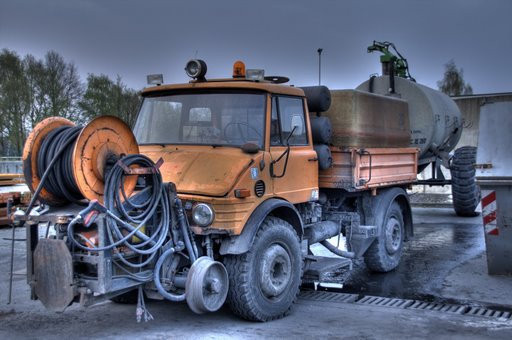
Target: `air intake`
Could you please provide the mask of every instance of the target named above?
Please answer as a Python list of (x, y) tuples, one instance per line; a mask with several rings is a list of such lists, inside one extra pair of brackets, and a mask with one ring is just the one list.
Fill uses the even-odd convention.
[(264, 195), (265, 191), (265, 184), (262, 180), (258, 180), (255, 184), (255, 186), (254, 190), (257, 197), (261, 197)]

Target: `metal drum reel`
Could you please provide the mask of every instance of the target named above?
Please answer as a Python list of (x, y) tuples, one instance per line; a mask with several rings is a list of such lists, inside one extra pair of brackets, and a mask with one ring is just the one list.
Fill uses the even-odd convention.
[[(103, 203), (104, 187), (104, 174), (107, 162), (118, 159), (129, 154), (139, 154), (139, 149), (135, 138), (129, 127), (121, 119), (111, 116), (101, 116), (88, 123), (81, 132), (77, 140), (73, 154), (73, 174), (78, 187), (85, 198), (90, 200), (97, 199)], [(137, 180), (137, 176), (126, 176), (124, 186), (125, 191), (128, 197), (133, 191)]]
[[(101, 116), (94, 119), (82, 129), (73, 146), (71, 165), (67, 164), (71, 169), (77, 188), (84, 198), (90, 200), (96, 199), (103, 203), (104, 187), (104, 173), (108, 164), (116, 161), (125, 155), (139, 153), (138, 145), (134, 136), (128, 125), (118, 118), (111, 116)], [(64, 127), (75, 127), (74, 123), (64, 118), (58, 117), (49, 117), (37, 124), (28, 137), (23, 152), (23, 171), (27, 185), (33, 194), (41, 182), (41, 178), (38, 174), (38, 157), (44, 157), (40, 152), (43, 141), (53, 130)], [(50, 205), (62, 205), (68, 203), (66, 199), (59, 197), (42, 187), (39, 197), (46, 203)], [(133, 192), (138, 176), (127, 176), (124, 181), (124, 189), (128, 197)], [(40, 169), (45, 171), (48, 169)]]
[[(26, 183), (31, 192), (34, 193), (41, 181), (41, 179), (38, 174), (37, 164), (37, 160), (43, 140), (55, 129), (66, 126), (71, 127), (75, 126), (75, 124), (69, 120), (61, 117), (49, 117), (38, 123), (29, 135), (24, 146), (22, 158), (23, 166), (23, 171)], [(43, 187), (39, 195), (44, 202), (53, 205), (62, 205), (66, 202), (52, 194)]]
[(185, 292), (186, 292), (186, 300), (189, 307), (193, 312), (200, 314), (207, 312), (214, 312), (221, 308), (225, 301), (227, 296), (229, 286), (228, 275), (226, 269), (222, 263), (212, 260), (210, 257), (204, 256), (197, 259), (192, 265), (187, 277)]

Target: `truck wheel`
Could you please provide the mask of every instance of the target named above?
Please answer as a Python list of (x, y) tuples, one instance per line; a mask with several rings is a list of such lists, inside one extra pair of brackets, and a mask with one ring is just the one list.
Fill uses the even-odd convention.
[(397, 267), (400, 262), (403, 250), (403, 246), (405, 234), (403, 213), (398, 203), (394, 201), (389, 207), (381, 226), (378, 238), (373, 243), (364, 255), (366, 265), (370, 270), (378, 272), (388, 272)]
[(243, 254), (226, 256), (224, 261), (229, 277), (229, 289), (227, 299), (229, 305), (234, 313), (241, 318), (254, 321), (268, 321), (284, 317), (288, 314), (298, 295), (302, 271), (302, 257), (299, 239), (295, 231), (289, 223), (276, 217), (267, 217), (260, 227), (250, 250)]
[(451, 161), (450, 169), (452, 181), (452, 195), (454, 210), (458, 216), (471, 217), (479, 215), (475, 210), (479, 203), (480, 199), (480, 193), (475, 178), (476, 151), (476, 147), (469, 146), (465, 146), (456, 150)]

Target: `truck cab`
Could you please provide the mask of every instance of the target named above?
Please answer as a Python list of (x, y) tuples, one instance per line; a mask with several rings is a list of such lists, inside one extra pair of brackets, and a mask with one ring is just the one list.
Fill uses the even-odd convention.
[(187, 202), (193, 222), (191, 226), (196, 234), (217, 234), (240, 235), (253, 211), (263, 202), (271, 198), (281, 199), (293, 204), (317, 200), (318, 196), (318, 170), (316, 153), (313, 148), (308, 111), (304, 92), (298, 88), (278, 85), (266, 80), (249, 81), (245, 78), (207, 80), (194, 80), (187, 84), (149, 87), (143, 91), (143, 101), (134, 130), (141, 152), (156, 161), (162, 157), (163, 163), (160, 169), (165, 182), (175, 182), (180, 197)]

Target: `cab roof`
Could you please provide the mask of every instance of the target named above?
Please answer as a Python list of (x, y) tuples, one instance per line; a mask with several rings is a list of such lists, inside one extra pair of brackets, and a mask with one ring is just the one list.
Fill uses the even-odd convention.
[(228, 79), (218, 79), (202, 81), (192, 81), (188, 83), (177, 84), (161, 85), (144, 88), (142, 91), (142, 96), (148, 96), (157, 95), (170, 92), (179, 91), (188, 91), (204, 89), (239, 90), (244, 90), (261, 91), (269, 93), (288, 95), (299, 96), (304, 97), (305, 95), (302, 89), (287, 85), (278, 84), (268, 81), (254, 81), (243, 79), (230, 78)]

